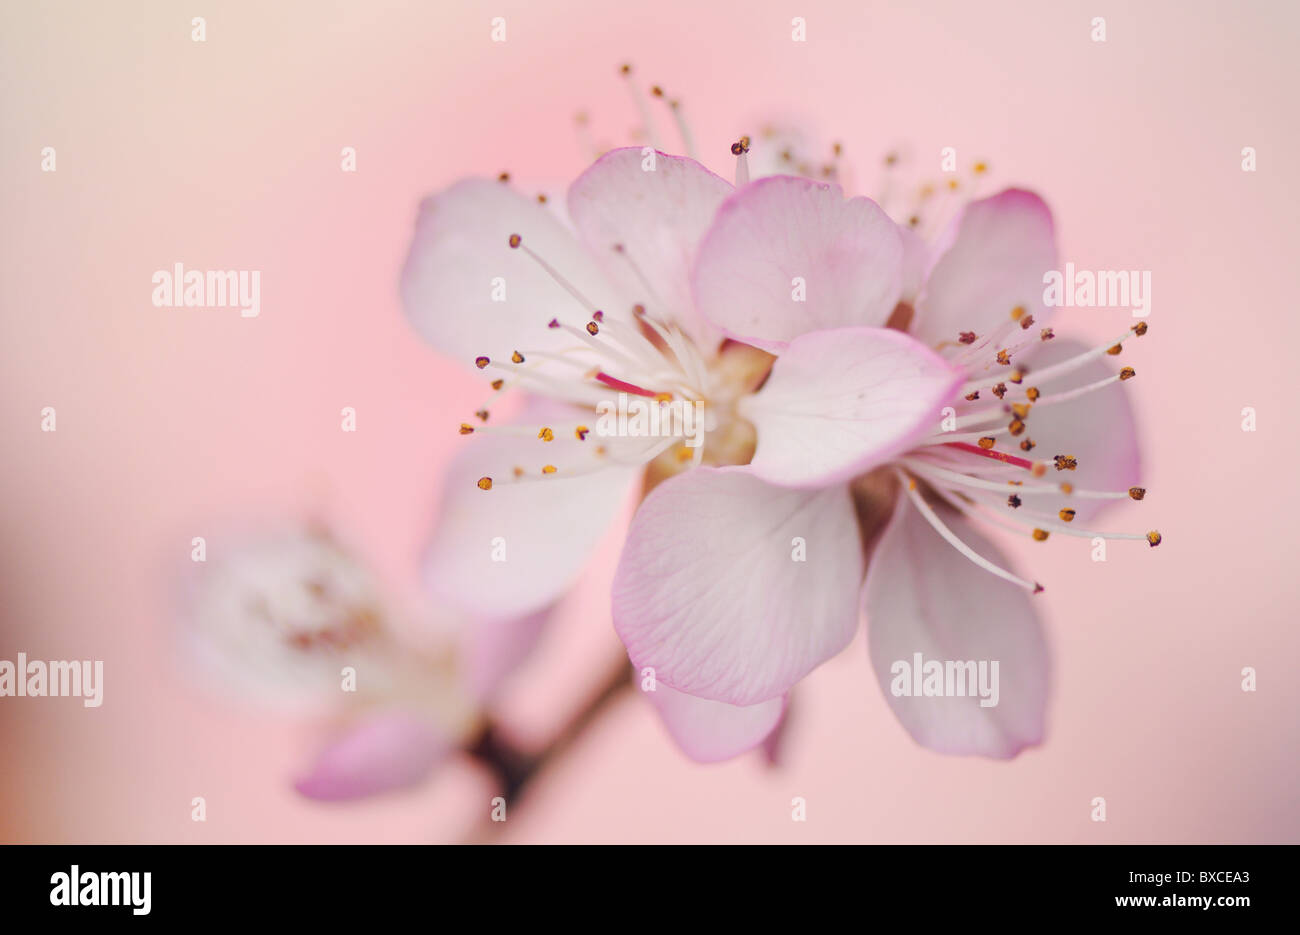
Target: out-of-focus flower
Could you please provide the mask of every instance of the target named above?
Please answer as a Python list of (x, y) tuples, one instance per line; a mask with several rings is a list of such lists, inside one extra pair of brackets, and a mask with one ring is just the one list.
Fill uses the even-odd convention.
[(538, 628), (538, 619), (470, 622), (453, 616), (435, 622), (436, 645), (412, 647), (393, 630), (394, 609), (371, 574), (331, 536), (313, 527), (286, 527), (280, 531), (226, 543), (213, 543), (206, 561), (195, 566), (184, 612), (184, 637), (222, 694), (296, 714), (323, 716), (331, 723), (329, 740), (295, 787), (306, 797), (324, 800), (353, 799), (412, 786), (426, 778), (450, 753), (470, 741), (482, 727), (481, 708), (522, 657), (527, 641), (519, 637)]

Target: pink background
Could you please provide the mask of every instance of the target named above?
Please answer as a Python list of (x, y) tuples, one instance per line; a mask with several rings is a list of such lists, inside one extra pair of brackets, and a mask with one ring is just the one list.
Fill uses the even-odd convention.
[[(1297, 212), (1297, 5), (1288, 2), (740, 3), (202, 2), (7, 4), (0, 16), (0, 297), (3, 307), (0, 419), (5, 445), (0, 544), (1, 657), (104, 659), (106, 704), (95, 710), (66, 699), (0, 699), (0, 841), (418, 841), (455, 839), (487, 806), (487, 789), (469, 766), (453, 766), (420, 790), (372, 803), (327, 808), (297, 799), (287, 784), (317, 740), (310, 728), (202, 694), (174, 649), (168, 573), (208, 525), (319, 510), (408, 595), (446, 461), (460, 442), (451, 427), (481, 399), (481, 381), (427, 349), (402, 319), (395, 284), (419, 197), (467, 173), (567, 180), (584, 167), (571, 116), (589, 109), (598, 140), (624, 143), (636, 120), (615, 68), (624, 59), (683, 98), (707, 165), (730, 175), (729, 142), (767, 116), (797, 114), (839, 141), (867, 183), (886, 149), (905, 142), (936, 177), (940, 147), (991, 160), (993, 184), (1037, 187), (1056, 211), (1063, 258), (1083, 268), (1152, 270), (1151, 334), (1125, 351), (1147, 450), (1149, 500), (1110, 517), (1113, 526), (1162, 529), (1165, 545), (1114, 544), (1107, 564), (1092, 564), (1086, 539), (1018, 546), (1022, 565), (1050, 586), (1043, 602), (1057, 665), (1048, 743), (1010, 763), (944, 758), (914, 746), (887, 710), (859, 640), (800, 687), (786, 767), (767, 771), (756, 757), (700, 768), (677, 754), (647, 705), (627, 700), (511, 815), (506, 837), (518, 841), (1299, 841), (1296, 518), (1300, 513), (1295, 394)], [(600, 592), (617, 557), (614, 539), (508, 700), (509, 717), (533, 737), (557, 725), (615, 643)], [(152, 307), (150, 274), (179, 260), (194, 268), (262, 269), (262, 314)], [(1072, 330), (1101, 340), (1132, 322), (1125, 311), (1075, 311)], [(359, 431), (340, 433), (338, 411), (356, 406)], [(1258, 693), (1240, 691), (1240, 668), (1258, 667)], [(508, 42), (490, 42), (490, 17), (507, 17)], [(341, 147), (356, 146), (359, 172), (339, 171)], [(39, 431), (41, 407), (57, 407), (58, 432)], [(1090, 799), (1106, 796), (1109, 821), (1089, 821)], [(1091, 17), (1106, 16), (1108, 42), (1090, 42)], [(40, 172), (41, 147), (57, 148), (58, 172)], [(189, 40), (193, 15), (207, 17), (207, 43)], [(208, 798), (207, 823), (189, 820), (194, 795)], [(808, 20), (808, 42), (789, 41), (794, 15)], [(794, 795), (808, 799), (808, 822), (789, 820)], [(1240, 170), (1242, 146), (1258, 149), (1258, 172)], [(1242, 406), (1258, 409), (1258, 432), (1240, 430)]]

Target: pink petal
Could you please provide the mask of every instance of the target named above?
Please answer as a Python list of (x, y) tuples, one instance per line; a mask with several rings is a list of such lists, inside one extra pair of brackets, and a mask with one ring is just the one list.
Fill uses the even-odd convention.
[(926, 276), (934, 260), (934, 247), (919, 234), (909, 227), (899, 226), (898, 230), (903, 246), (902, 277), (902, 290), (900, 301), (911, 304), (914, 308), (924, 284)]
[[(1124, 491), (1141, 483), (1141, 463), (1136, 424), (1127, 383), (1116, 383), (1067, 402), (1032, 407), (1025, 432), (1036, 444), (1033, 455), (1050, 461), (1056, 453), (1076, 456), (1079, 467), (1050, 479), (1066, 481), (1081, 489)], [(1090, 499), (1052, 494), (1022, 494), (1024, 507), (1054, 513), (1067, 506), (1076, 510), (1075, 524), (1081, 525), (1097, 517), (1104, 509), (1122, 501)], [(1053, 393), (1093, 383), (1119, 372), (1111, 357), (1102, 357), (1065, 376), (1037, 384), (1046, 403)], [(1089, 346), (1072, 339), (1057, 338), (1038, 346), (1030, 360), (1027, 382), (1032, 384), (1033, 371), (1085, 352)]]
[(962, 374), (929, 349), (897, 330), (866, 328), (849, 328), (806, 333), (794, 339), (775, 363), (767, 381), (758, 394), (742, 399), (740, 412), (757, 428), (757, 447), (750, 466), (756, 477), (783, 486), (819, 486), (847, 480), (895, 457), (941, 426), (941, 410), (964, 380)]
[(770, 486), (741, 468), (698, 468), (661, 483), (648, 497), (635, 515), (612, 586), (614, 625), (638, 670), (652, 667), (659, 682), (696, 696), (746, 706), (778, 697), (816, 666), (840, 651), (852, 638), (858, 621), (857, 592), (864, 567), (856, 520), (847, 488), (839, 486), (821, 490), (792, 490)]
[[(854, 326), (883, 327), (901, 294), (903, 249), (897, 227), (875, 203), (863, 197), (844, 200), (840, 186), (777, 175), (750, 184), (725, 201), (701, 245), (692, 281), (699, 310), (732, 337), (774, 352), (799, 335), (812, 330)], [(804, 301), (797, 301), (797, 278), (804, 281)]]
[(675, 323), (703, 349), (712, 350), (721, 340), (719, 330), (696, 312), (688, 278), (695, 250), (723, 200), (734, 191), (731, 185), (693, 160), (655, 152), (654, 170), (645, 171), (646, 158), (639, 147), (609, 151), (572, 184), (568, 194), (568, 211), (584, 243), (626, 295), (631, 295), (655, 317)]
[[(636, 480), (636, 470), (618, 465), (572, 477), (541, 475), (543, 464), (578, 470), (592, 466), (596, 446), (557, 431), (553, 442), (511, 435), (477, 435), (467, 441), (466, 449), (454, 459), (445, 476), (441, 507), (424, 562), (425, 582), (435, 598), (475, 618), (521, 618), (546, 606), (566, 592), (619, 513)], [(475, 484), (483, 476), (495, 478), (491, 490), (481, 490)], [(527, 480), (514, 482), (514, 467), (524, 468)]]
[(673, 739), (687, 756), (699, 762), (709, 763), (730, 759), (763, 743), (781, 721), (785, 705), (785, 697), (779, 696), (751, 706), (740, 707), (679, 692), (660, 682), (654, 690), (643, 692), (658, 712)]
[(294, 789), (307, 798), (326, 801), (353, 800), (410, 787), (422, 781), (449, 753), (451, 746), (443, 735), (428, 721), (406, 712), (392, 711), (373, 715), (350, 729), (330, 744), (320, 755), (307, 776), (295, 782)]
[(538, 641), (549, 617), (548, 609), (520, 617), (482, 619), (465, 623), (460, 634), (460, 661), (464, 668), (468, 690), (479, 700), (488, 700), (497, 689), (531, 653)]
[(967, 205), (943, 239), (950, 244), (934, 264), (918, 302), (917, 316), (911, 331), (927, 345), (956, 340), (961, 332), (972, 331), (982, 336), (1007, 321), (1013, 308), (1022, 307), (1041, 324), (1047, 321), (1050, 310), (1043, 304), (1044, 274), (1058, 266), (1051, 209), (1036, 195), (1024, 190), (1011, 189)]
[[(979, 568), (945, 542), (911, 503), (901, 500), (873, 555), (863, 593), (871, 662), (887, 702), (916, 743), (942, 753), (1009, 758), (1042, 741), (1049, 682), (1049, 655), (1031, 594)], [(912, 663), (917, 652), (924, 662), (998, 662), (998, 704), (982, 707), (978, 695), (962, 697), (897, 696), (890, 690), (895, 681), (894, 663)], [(944, 505), (935, 509), (957, 536), (983, 556), (1007, 569), (1007, 560), (965, 521)]]
[[(619, 294), (570, 231), (548, 209), (501, 182), (473, 179), (460, 182), (422, 202), (411, 247), (403, 269), (401, 287), (406, 313), (419, 333), (439, 350), (468, 364), (481, 355), (504, 360), (515, 349), (546, 349), (573, 343), (571, 336), (546, 326), (553, 317), (582, 326), (592, 314), (522, 249), (510, 249), (509, 240), (514, 233), (606, 315), (627, 315), (632, 302)], [(494, 300), (494, 290), (504, 289), (504, 301)]]

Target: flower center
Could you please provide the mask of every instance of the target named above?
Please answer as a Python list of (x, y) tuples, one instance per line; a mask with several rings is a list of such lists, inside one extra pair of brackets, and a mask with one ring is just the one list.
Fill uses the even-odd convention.
[[(615, 465), (646, 465), (646, 489), (680, 471), (699, 464), (728, 465), (749, 463), (754, 451), (755, 433), (751, 424), (737, 413), (737, 402), (760, 387), (775, 358), (747, 345), (726, 341), (718, 351), (707, 355), (672, 322), (653, 315), (641, 304), (633, 305), (630, 316), (618, 317), (595, 308), (579, 289), (514, 233), (508, 247), (523, 251), (576, 300), (586, 321), (553, 317), (546, 327), (573, 337), (574, 344), (555, 348), (514, 350), (507, 362), (480, 355), (475, 361), (477, 368), (503, 373), (491, 383), (494, 395), (512, 387), (572, 405), (571, 417), (541, 426), (486, 426), (491, 412), (486, 403), (475, 412), (480, 424), (461, 423), (460, 433), (534, 434), (544, 444), (565, 436), (587, 444), (590, 450), (565, 459), (540, 451), (537, 464), (512, 465), (507, 472), (481, 477), (476, 484), (485, 491), (500, 483), (575, 476)], [(624, 246), (615, 243), (612, 250), (640, 274)]]

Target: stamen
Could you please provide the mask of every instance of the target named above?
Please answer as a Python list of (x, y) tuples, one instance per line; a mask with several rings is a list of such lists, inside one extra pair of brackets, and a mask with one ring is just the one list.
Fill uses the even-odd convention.
[(645, 99), (639, 91), (632, 76), (632, 68), (630, 64), (623, 64), (620, 69), (620, 74), (625, 78), (630, 93), (641, 118), (646, 138), (656, 151), (661, 149), (657, 133), (649, 108)]
[(529, 247), (523, 244), (521, 235), (516, 233), (510, 235), (508, 240), (509, 246), (513, 249), (520, 249), (541, 266), (546, 273), (559, 285), (567, 291), (581, 304), (584, 310), (588, 312), (596, 306), (568, 280), (564, 277), (552, 266)]
[[(1073, 357), (1044, 368), (1035, 372), (1036, 383), (1040, 385), (1082, 367), (1090, 361), (1107, 354), (1112, 347), (1130, 333), (1136, 333), (1135, 329), (1130, 328), (1116, 338)], [(987, 378), (970, 381), (963, 389), (964, 393), (987, 386)]]
[[(1046, 484), (1026, 485), (1014, 480), (993, 481), (975, 477), (969, 474), (947, 468), (919, 457), (904, 457), (901, 462), (911, 470), (925, 476), (932, 481), (1001, 493), (1005, 493), (1008, 486), (1016, 486), (1018, 493), (1045, 494), (1064, 492), (1062, 488), (1069, 485)], [(1072, 488), (1071, 495), (1081, 499), (1124, 499), (1132, 496), (1129, 492), (1096, 491)], [(929, 449), (919, 454), (927, 456), (933, 454)]]
[[(1038, 402), (1038, 406), (1046, 406), (1072, 400), (1126, 379), (1121, 372), (1086, 385), (1058, 393), (1051, 394), (1043, 398)], [(1038, 391), (1034, 389), (1035, 398), (1038, 399)]]
[(916, 488), (915, 481), (899, 470), (894, 469), (908, 498), (935, 531), (960, 553), (979, 567), (1001, 578), (1035, 593), (1042, 591), (1041, 585), (1024, 580), (980, 555), (954, 534), (925, 501)]
[(731, 153), (737, 157), (735, 176), (735, 187), (740, 188), (749, 182), (749, 168), (747, 158), (750, 140), (749, 136), (742, 136), (738, 141), (732, 144)]
[(694, 140), (688, 124), (681, 111), (681, 102), (677, 99), (672, 99), (667, 102), (682, 140), (684, 150), (691, 159), (697, 159), (697, 151), (695, 147)]

